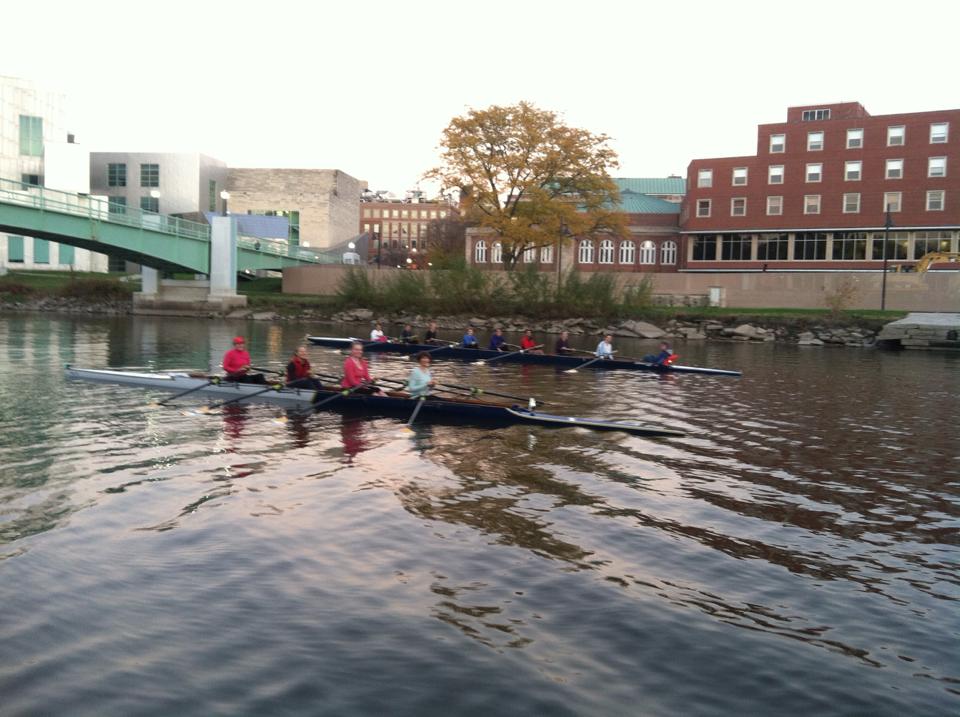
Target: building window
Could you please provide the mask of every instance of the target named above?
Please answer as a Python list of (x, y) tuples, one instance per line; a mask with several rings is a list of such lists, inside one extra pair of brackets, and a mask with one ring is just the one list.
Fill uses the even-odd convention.
[(903, 176), (903, 168), (904, 160), (900, 159), (886, 159), (886, 166), (885, 179), (901, 179)]
[(369, 233), (370, 231), (370, 224), (368, 223), (364, 223), (363, 226), (363, 232), (365, 233)]
[(811, 183), (820, 182), (822, 178), (822, 163), (812, 163), (806, 165), (806, 182)]
[(751, 259), (752, 236), (747, 234), (731, 234), (721, 236), (721, 260), (743, 261)]
[(746, 216), (747, 210), (747, 199), (743, 197), (731, 198), (731, 216)]
[(23, 115), (19, 115), (19, 143), (20, 155), (40, 157), (43, 155), (43, 121), (42, 117)]
[(848, 149), (863, 148), (863, 137), (864, 129), (848, 129), (846, 135), (846, 146)]
[(140, 187), (159, 187), (159, 164), (140, 164)]
[(860, 209), (860, 193), (847, 193), (843, 195), (843, 213), (859, 213)]
[(905, 144), (905, 126), (889, 126), (887, 134), (887, 146), (901, 146)]
[(579, 242), (578, 253), (578, 262), (581, 264), (589, 264), (594, 262), (594, 246), (592, 240), (584, 239)]
[(908, 249), (908, 241), (906, 232), (894, 232), (889, 234), (889, 240), (885, 233), (874, 233), (871, 250), (871, 258), (875, 260), (890, 259), (899, 260), (903, 260), (907, 259)]
[(813, 121), (826, 120), (830, 119), (831, 113), (831, 109), (815, 109), (813, 110), (805, 110), (802, 114), (802, 121)]
[(635, 261), (636, 247), (635, 242), (627, 240), (620, 243), (619, 252), (619, 263), (623, 265), (632, 265)]
[(478, 240), (475, 245), (475, 250), (474, 259), (475, 263), (486, 263), (487, 259), (487, 246), (485, 240)]
[(744, 167), (740, 167), (738, 168), (734, 168), (732, 174), (732, 184), (735, 186), (745, 186), (748, 182), (748, 168)]
[[(430, 219), (432, 220), (437, 219), (437, 211), (435, 210), (431, 210), (430, 213)], [(397, 210), (393, 210), (393, 216), (396, 217), (397, 215)]]
[(607, 239), (601, 241), (599, 245), (598, 260), (600, 264), (614, 264), (614, 241)]
[(945, 194), (944, 190), (929, 190), (926, 194), (926, 211), (942, 211), (944, 208), (944, 200)]
[(862, 161), (857, 160), (855, 161), (845, 161), (845, 173), (844, 177), (845, 181), (860, 181), (862, 174)]
[(819, 151), (823, 150), (824, 142), (824, 131), (815, 131), (813, 132), (808, 132), (807, 147), (807, 151)]
[(661, 244), (661, 264), (666, 265), (672, 265), (676, 263), (677, 249), (677, 243), (671, 240), (667, 240)]
[(864, 260), (866, 257), (867, 234), (862, 232), (835, 232), (832, 245), (832, 260)]
[(540, 262), (546, 264), (553, 263), (553, 245), (542, 246), (540, 252)]
[(712, 169), (702, 169), (698, 171), (697, 187), (701, 188), (707, 188), (712, 187)]
[(41, 239), (33, 238), (33, 245), (34, 255), (33, 260), (34, 264), (50, 264), (50, 241)]
[(825, 260), (826, 256), (827, 234), (820, 232), (798, 232), (794, 238), (794, 260)]
[(783, 212), (783, 196), (767, 196), (766, 213), (769, 216), (780, 216)]
[(438, 215), (440, 219), (446, 218), (447, 214), (448, 213), (444, 210), (442, 210), (438, 212)]
[(503, 247), (502, 242), (498, 241), (494, 241), (492, 245), (491, 256), (491, 262), (497, 264), (503, 264)]
[(126, 196), (112, 196), (108, 198), (108, 212), (111, 214), (126, 214), (127, 200)]
[(140, 197), (140, 206), (141, 210), (149, 212), (158, 213), (159, 211), (159, 200), (157, 197), (147, 196)]
[(7, 241), (8, 261), (11, 263), (23, 263), (25, 260), (24, 245), (24, 237), (17, 235), (7, 235)]
[(40, 175), (34, 174), (21, 174), (21, 184), (25, 186), (29, 186), (40, 187), (42, 184), (42, 180)]
[(811, 215), (820, 214), (821, 195), (805, 195), (804, 200), (804, 214)]
[(716, 238), (713, 234), (697, 237), (692, 239), (693, 244), (692, 251), (692, 259), (698, 261), (711, 261), (716, 260)]
[(127, 165), (124, 163), (108, 163), (107, 168), (107, 185), (110, 187), (127, 187)]
[(211, 179), (208, 182), (208, 211), (212, 212), (216, 212), (217, 185), (215, 180)]
[(946, 143), (948, 140), (948, 133), (949, 123), (943, 122), (945, 123), (932, 123), (930, 127), (930, 143)]
[(656, 248), (654, 242), (649, 240), (647, 240), (642, 242), (640, 246), (639, 261), (640, 265), (652, 265), (656, 263)]
[(711, 213), (711, 199), (701, 199), (697, 201), (696, 216), (702, 218), (710, 217)]
[(536, 263), (537, 252), (537, 248), (535, 246), (527, 248), (523, 251), (522, 256), (522, 261), (529, 264)]
[(365, 218), (370, 218), (373, 216), (372, 211), (370, 208), (364, 208), (363, 211), (363, 215), (361, 215)]
[(757, 244), (757, 260), (774, 260), (783, 261), (788, 259), (789, 236), (785, 233), (760, 235)]
[(928, 177), (946, 177), (946, 167), (947, 157), (932, 157), (928, 159)]
[(946, 231), (933, 231), (929, 232), (915, 232), (913, 259), (918, 260), (928, 253), (937, 252), (949, 252), (951, 249), (951, 233)]
[(901, 212), (901, 206), (902, 192), (889, 192), (884, 194), (884, 203), (885, 211), (894, 212)]
[(785, 152), (786, 137), (785, 134), (773, 134), (770, 136), (769, 151), (771, 153), (781, 153)]
[(784, 165), (771, 165), (768, 169), (768, 184), (782, 184), (784, 180)]

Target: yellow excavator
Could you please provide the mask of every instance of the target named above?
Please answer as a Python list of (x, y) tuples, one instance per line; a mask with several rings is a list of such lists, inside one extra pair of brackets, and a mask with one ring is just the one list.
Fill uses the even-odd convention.
[[(917, 262), (914, 270), (919, 273), (928, 271), (932, 265), (942, 263), (956, 263), (960, 262), (960, 252), (930, 252), (921, 257)], [(960, 265), (956, 268), (960, 269)]]

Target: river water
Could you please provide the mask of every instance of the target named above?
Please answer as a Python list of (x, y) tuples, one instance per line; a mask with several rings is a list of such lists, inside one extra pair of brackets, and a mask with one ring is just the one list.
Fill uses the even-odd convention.
[[(960, 450), (958, 357), (940, 354), (717, 343), (680, 344), (681, 363), (743, 369), (743, 378), (584, 371), (565, 375), (547, 367), (438, 365), (436, 373), (450, 381), (543, 397), (556, 413), (636, 419), (686, 429), (688, 437), (663, 439), (526, 426), (496, 429), (430, 425), (406, 433), (397, 420), (345, 418), (333, 412), (279, 424), (277, 407), (253, 404), (208, 417), (148, 405), (158, 395), (139, 388), (67, 382), (62, 365), (176, 368), (215, 366), (234, 333), (246, 333), (255, 362), (283, 361), (306, 333), (343, 334), (345, 327), (118, 318), (108, 319), (0, 316), (0, 715), (143, 715), (943, 715), (960, 713)], [(403, 377), (410, 363), (387, 356), (373, 358), (374, 373)], [(336, 351), (310, 348), (313, 364), (336, 371), (343, 359)], [(653, 342), (621, 342), (623, 354), (650, 352)]]

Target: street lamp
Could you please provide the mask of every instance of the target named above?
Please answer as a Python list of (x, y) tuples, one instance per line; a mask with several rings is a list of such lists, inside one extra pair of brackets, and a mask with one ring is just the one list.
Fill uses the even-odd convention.
[(222, 216), (227, 216), (228, 212), (228, 201), (230, 198), (230, 194), (227, 190), (223, 190), (219, 193), (223, 203), (222, 206)]
[(885, 228), (883, 254), (883, 270), (881, 296), (881, 311), (885, 310), (886, 285), (887, 281), (888, 257), (888, 250), (890, 229), (893, 225), (891, 214), (891, 205), (888, 203), (886, 207)]
[(561, 258), (564, 239), (572, 236), (572, 233), (567, 226), (565, 221), (561, 218), (559, 230), (560, 238), (557, 244), (556, 251), (557, 273), (557, 291), (559, 295), (561, 283)]

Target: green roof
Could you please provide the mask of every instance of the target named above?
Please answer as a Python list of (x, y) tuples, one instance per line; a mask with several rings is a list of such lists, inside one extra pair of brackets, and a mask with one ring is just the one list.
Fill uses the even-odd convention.
[(665, 178), (613, 178), (621, 192), (630, 192), (638, 194), (671, 195), (686, 195), (686, 180), (681, 177), (667, 177)]
[(618, 208), (622, 212), (634, 214), (679, 214), (680, 210), (680, 204), (675, 202), (670, 202), (654, 197), (643, 194), (638, 194), (627, 190), (621, 192), (621, 201)]

